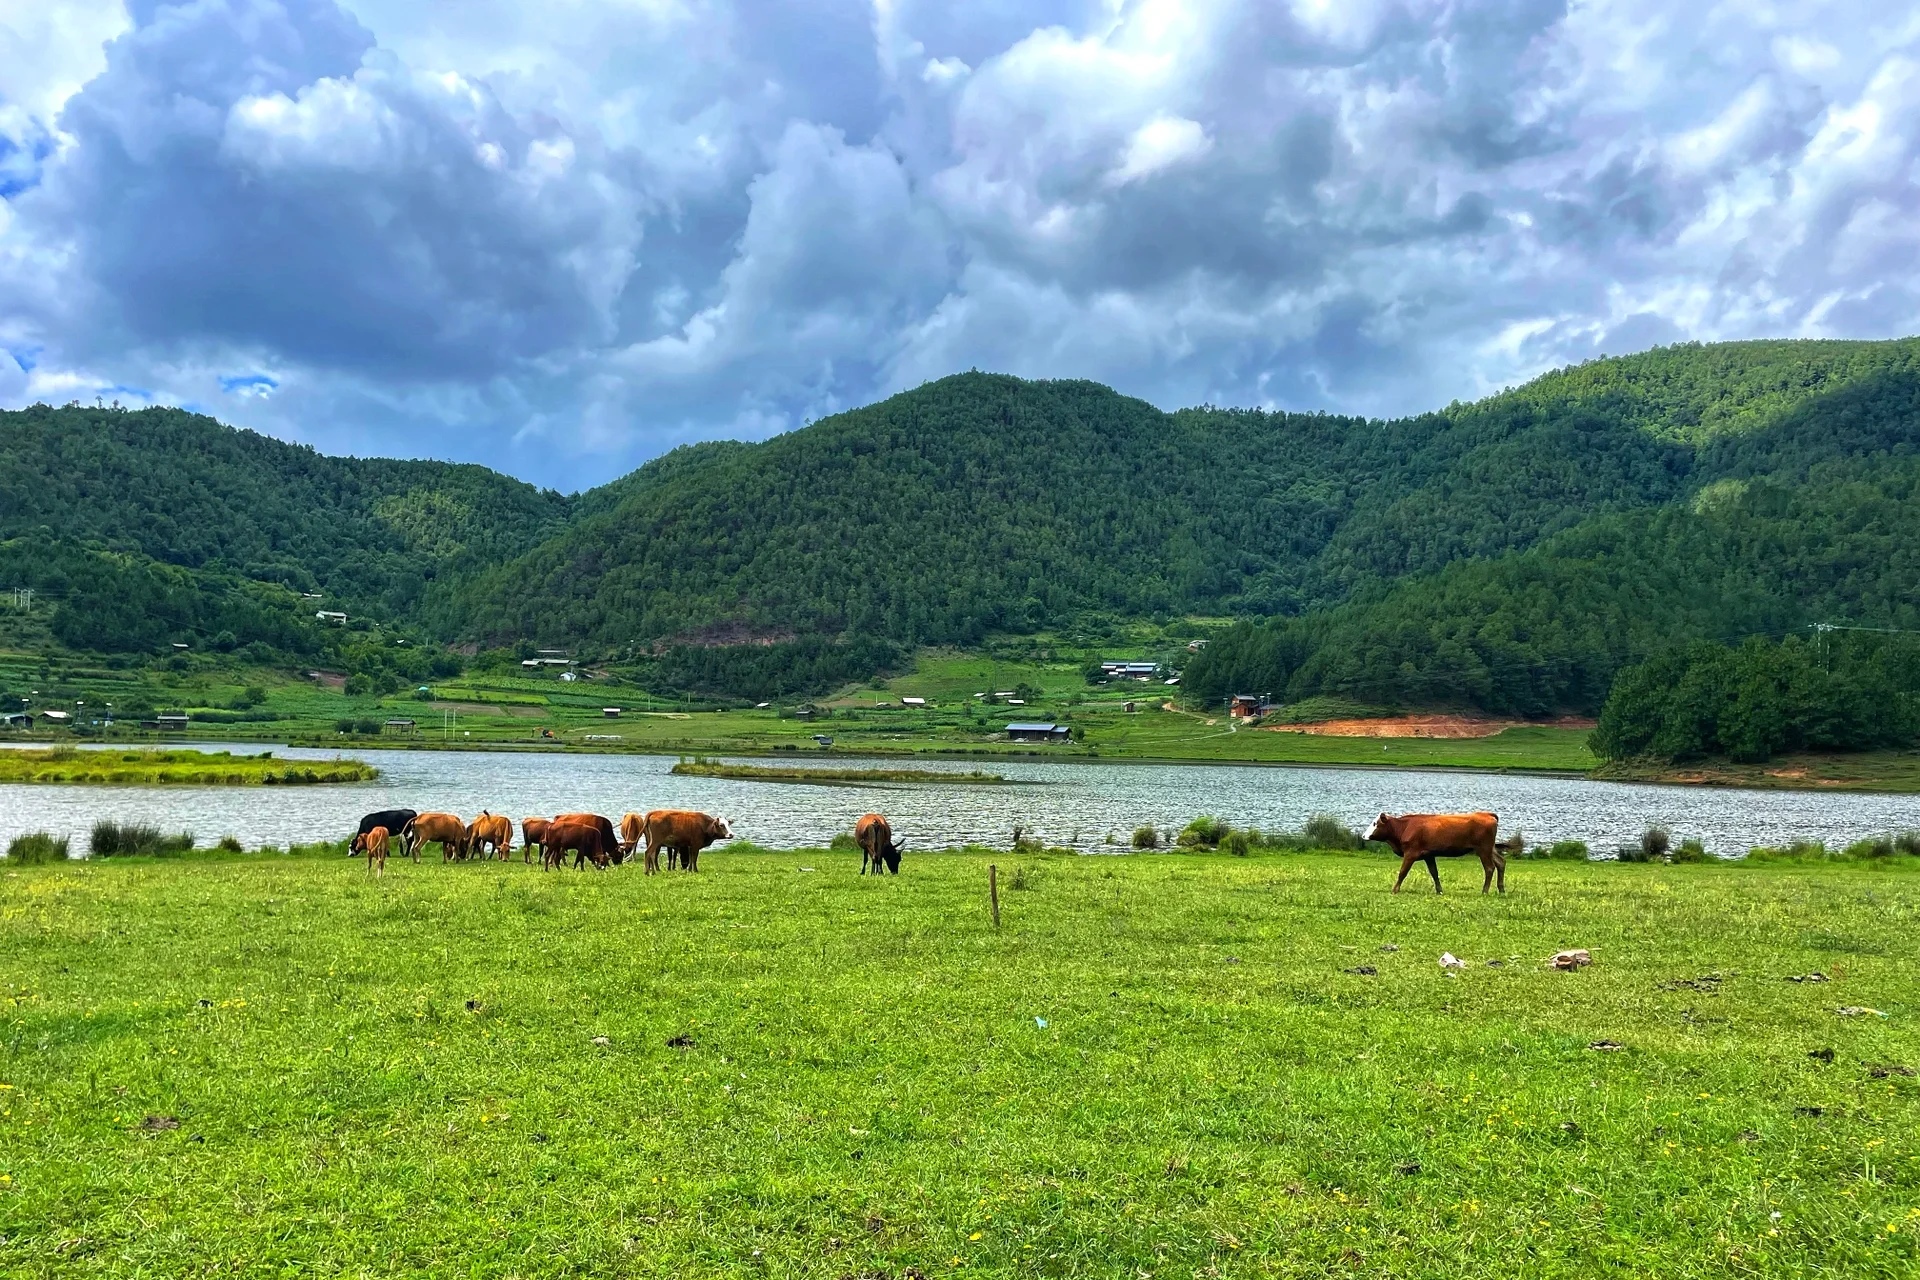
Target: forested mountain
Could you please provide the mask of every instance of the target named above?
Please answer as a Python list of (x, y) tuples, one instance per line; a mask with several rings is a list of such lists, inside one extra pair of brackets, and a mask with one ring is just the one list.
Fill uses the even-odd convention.
[[(678, 450), (605, 487), (567, 499), (475, 467), (330, 458), (181, 412), (38, 408), (0, 415), (0, 538), (53, 540), (62, 556), (11, 554), (17, 575), (55, 560), (93, 576), (131, 573), (173, 603), (169, 626), (203, 635), (216, 615), (271, 632), (251, 581), (307, 590), (426, 627), (446, 641), (563, 643), (606, 655), (670, 648), (659, 669), (708, 685), (750, 668), (761, 688), (838, 679), (914, 646), (1049, 628), (1090, 616), (1227, 615), (1250, 621), (1216, 640), (1187, 677), (1196, 692), (1332, 693), (1399, 704), (1466, 703), (1525, 714), (1597, 708), (1618, 669), (1676, 641), (1784, 633), (1812, 621), (1914, 625), (1920, 526), (1920, 340), (1881, 343), (1776, 342), (1674, 347), (1567, 369), (1479, 402), (1394, 421), (1202, 408), (1167, 413), (1094, 384), (961, 374), (758, 444), (715, 442)], [(94, 645), (147, 646), (166, 627), (127, 624), (95, 628)], [(782, 681), (767, 666), (791, 661), (814, 675)], [(186, 607), (196, 581), (215, 599)], [(178, 580), (142, 556), (190, 572)]]
[(438, 624), (490, 640), (529, 635), (618, 646), (673, 637), (764, 638), (810, 633), (880, 635), (901, 643), (966, 643), (994, 630), (1034, 630), (1089, 609), (1125, 615), (1189, 612), (1289, 617), (1321, 611), (1394, 582), (1526, 549), (1608, 513), (1651, 510), (1679, 502), (1715, 478), (1804, 473), (1819, 461), (1906, 447), (1920, 375), (1920, 342), (1763, 343), (1671, 348), (1570, 369), (1478, 403), (1393, 422), (1202, 408), (1168, 414), (1095, 385), (970, 374), (949, 378), (758, 445), (705, 446), (672, 454), (580, 505), (592, 513), (528, 554), (434, 599)]
[(478, 466), (425, 461), (337, 458), (173, 409), (53, 408), (42, 405), (0, 415), (0, 540), (38, 533), (69, 543), (133, 553), (180, 567), (326, 593), (333, 607), (410, 616), (436, 577), (475, 570), (525, 551), (560, 528), (569, 513), (568, 500)]
[(1186, 677), (1201, 697), (1248, 690), (1290, 697), (1335, 693), (1379, 703), (1417, 705), (1458, 702), (1516, 715), (1598, 710), (1619, 668), (1679, 641), (1779, 636), (1816, 622), (1920, 628), (1920, 372), (1903, 363), (1800, 399), (1754, 426), (1706, 433), (1686, 460), (1686, 488), (1678, 501), (1589, 518), (1531, 548), (1501, 557), (1459, 559), (1437, 572), (1369, 584), (1344, 606), (1241, 628), (1216, 640)]

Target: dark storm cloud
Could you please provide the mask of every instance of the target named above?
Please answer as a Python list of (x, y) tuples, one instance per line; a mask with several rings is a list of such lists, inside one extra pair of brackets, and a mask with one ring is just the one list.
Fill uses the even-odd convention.
[(0, 349), (0, 402), (133, 388), (328, 447), (473, 456), (550, 483), (588, 484), (688, 438), (765, 435), (960, 368), (1100, 378), (1168, 406), (1204, 401), (1398, 413), (1481, 393), (1564, 361), (1666, 341), (1783, 334), (1890, 335), (1916, 327), (1920, 25), (1854, 0), (1763, 13), (1625, 0), (1571, 7), (1562, 0), (1227, 0), (1027, 3), (473, 0), (455, 10), (414, 0), (76, 0), (62, 31), (117, 33), (104, 45), (24, 25), (0, 45), (46, 51), (0, 72)]

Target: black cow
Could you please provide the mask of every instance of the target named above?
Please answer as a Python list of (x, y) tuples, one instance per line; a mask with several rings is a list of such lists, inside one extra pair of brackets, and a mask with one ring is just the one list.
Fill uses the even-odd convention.
[(350, 841), (350, 850), (375, 827), (383, 827), (400, 839), (403, 855), (413, 854), (410, 825), (418, 815), (416, 811), (409, 809), (397, 809), (370, 813), (361, 819), (354, 840)]

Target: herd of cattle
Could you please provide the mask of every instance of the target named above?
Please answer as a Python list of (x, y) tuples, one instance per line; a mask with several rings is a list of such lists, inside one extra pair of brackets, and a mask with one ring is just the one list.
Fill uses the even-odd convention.
[[(593, 813), (564, 813), (551, 818), (528, 817), (521, 820), (523, 858), (528, 864), (539, 850), (543, 869), (559, 869), (570, 852), (578, 869), (591, 863), (600, 869), (626, 861), (644, 846), (643, 865), (650, 876), (661, 869), (661, 852), (667, 853), (666, 868), (697, 872), (701, 850), (734, 834), (727, 820), (689, 810), (655, 810), (646, 814), (626, 813), (618, 823)], [(513, 846), (513, 824), (509, 819), (486, 811), (469, 823), (450, 813), (395, 809), (366, 814), (349, 846), (349, 854), (366, 856), (369, 870), (381, 875), (391, 846), (397, 840), (401, 854), (418, 862), (421, 846), (439, 843), (444, 861), (509, 857)], [(1477, 812), (1464, 814), (1378, 816), (1363, 838), (1388, 845), (1402, 860), (1392, 891), (1398, 893), (1412, 866), (1424, 862), (1439, 893), (1438, 858), (1477, 855), (1484, 869), (1483, 894), (1496, 882), (1503, 894), (1506, 854), (1518, 844), (1497, 842), (1497, 814)], [(871, 813), (857, 820), (852, 837), (862, 853), (861, 874), (898, 873), (905, 839), (895, 837), (885, 817)]]
[[(701, 852), (714, 843), (732, 838), (731, 825), (724, 819), (689, 810), (655, 810), (645, 814), (625, 813), (617, 824), (603, 815), (581, 812), (521, 819), (523, 861), (530, 863), (538, 850), (543, 870), (561, 868), (572, 853), (576, 869), (590, 864), (601, 869), (622, 863), (641, 850), (647, 875), (661, 870), (661, 853), (666, 853), (666, 868), (697, 872)], [(440, 844), (443, 861), (510, 858), (514, 833), (512, 820), (485, 810), (470, 823), (451, 813), (394, 809), (365, 814), (349, 846), (349, 855), (366, 857), (369, 871), (381, 875), (391, 849), (418, 862), (423, 845)], [(870, 813), (857, 821), (853, 835), (862, 852), (862, 873), (898, 872), (904, 840), (895, 838), (885, 817)]]

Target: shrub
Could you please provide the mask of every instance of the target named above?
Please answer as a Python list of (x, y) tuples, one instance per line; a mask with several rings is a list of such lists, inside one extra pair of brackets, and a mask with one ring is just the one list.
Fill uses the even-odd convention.
[(1247, 857), (1254, 843), (1253, 833), (1243, 830), (1234, 830), (1228, 832), (1220, 843), (1219, 847), (1233, 856)]
[(1839, 855), (1849, 860), (1875, 860), (1892, 858), (1901, 855), (1920, 855), (1920, 833), (1909, 831), (1893, 834), (1870, 837), (1852, 843)]
[(1796, 841), (1786, 846), (1763, 846), (1750, 849), (1746, 860), (1752, 862), (1828, 860), (1832, 855), (1821, 841)]
[(89, 842), (90, 855), (96, 857), (137, 856), (166, 856), (189, 852), (193, 847), (193, 835), (187, 831), (170, 836), (163, 834), (159, 828), (144, 824), (100, 821), (92, 829)]
[(860, 853), (861, 849), (854, 837), (848, 832), (840, 832), (833, 836), (828, 847), (830, 852), (839, 853)]
[(1704, 863), (1710, 861), (1711, 857), (1706, 850), (1702, 841), (1691, 837), (1682, 841), (1669, 855), (1669, 861), (1676, 863)]
[(1032, 888), (1033, 878), (1025, 867), (1015, 867), (1008, 879), (1008, 888), (1015, 890), (1026, 890)]
[(1142, 850), (1152, 850), (1160, 847), (1160, 835), (1152, 825), (1137, 827), (1132, 836), (1132, 848)]
[(1302, 833), (1312, 848), (1335, 850), (1359, 850), (1365, 843), (1361, 836), (1332, 815), (1321, 813), (1313, 816), (1303, 826)]
[(1202, 815), (1189, 822), (1176, 839), (1176, 844), (1185, 847), (1215, 848), (1229, 833), (1231, 829), (1228, 824), (1209, 815)]
[(363, 719), (355, 721), (354, 730), (357, 734), (368, 736), (378, 736), (381, 732), (382, 726), (380, 721), (373, 719)]
[(236, 836), (229, 834), (221, 837), (216, 846), (219, 851), (229, 853), (239, 853), (244, 851), (242, 843)]
[(1561, 860), (1588, 860), (1590, 853), (1589, 847), (1585, 842), (1575, 839), (1570, 839), (1555, 842), (1545, 850), (1544, 856), (1550, 859)]
[(8, 845), (7, 860), (10, 865), (42, 865), (66, 860), (69, 856), (70, 843), (67, 837), (57, 837), (45, 832), (34, 832), (15, 837)]
[(1648, 863), (1662, 861), (1667, 857), (1671, 844), (1670, 833), (1660, 826), (1651, 826), (1644, 832), (1637, 845), (1623, 845), (1618, 853), (1619, 861)]

